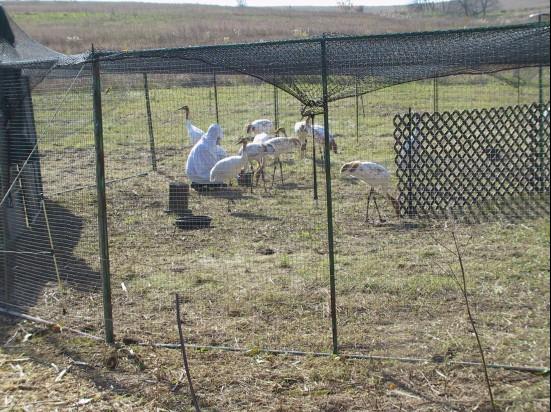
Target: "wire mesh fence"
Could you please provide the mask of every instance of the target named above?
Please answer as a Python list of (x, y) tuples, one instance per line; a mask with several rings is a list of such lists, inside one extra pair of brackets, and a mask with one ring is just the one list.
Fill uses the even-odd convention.
[[(453, 253), (452, 229), (460, 239), (465, 260), (471, 299), (476, 303), (477, 318), (489, 360), (495, 363), (530, 363), (526, 351), (543, 354), (534, 343), (527, 345), (509, 338), (526, 323), (520, 319), (534, 318), (526, 333), (546, 348), (546, 322), (536, 312), (545, 313), (547, 297), (529, 308), (524, 304), (537, 290), (547, 295), (545, 270), (550, 257), (539, 237), (546, 231), (549, 211), (548, 193), (540, 194), (534, 190), (514, 200), (499, 196), (502, 202), (498, 213), (481, 215), (476, 209), (453, 214), (447, 210), (439, 216), (417, 213), (407, 216), (408, 175), (421, 186), (423, 179), (436, 178), (425, 158), (404, 166), (400, 159), (410, 160), (405, 150), (410, 136), (423, 136), (422, 126), (418, 134), (410, 133), (407, 127), (396, 128), (395, 118), (408, 119), (423, 121), (444, 116), (446, 112), (473, 113), (497, 110), (501, 106), (516, 106), (521, 95), (520, 107), (500, 111), (522, 113), (532, 110), (535, 116), (524, 122), (522, 116), (511, 116), (514, 127), (503, 127), (508, 116), (499, 116), (490, 124), (500, 131), (493, 134), (482, 131), (469, 137), (481, 145), (490, 142), (517, 154), (516, 136), (525, 133), (531, 136), (518, 139), (526, 145), (539, 127), (539, 90), (537, 69), (500, 72), (504, 78), (522, 78), (520, 89), (492, 75), (455, 76), (438, 79), (435, 93), (434, 80), (428, 79), (380, 90), (366, 95), (356, 108), (355, 98), (335, 102), (330, 108), (332, 133), (338, 136), (340, 154), (332, 157), (335, 213), (335, 238), (339, 332), (339, 346), (343, 352), (388, 356), (398, 354), (408, 357), (451, 361), (476, 359), (477, 351), (455, 276), (450, 271), (458, 273), (457, 258)], [(366, 177), (360, 173), (354, 178), (338, 172), (344, 165), (368, 161), (378, 163), (387, 170), (393, 195), (400, 201), (400, 217), (381, 189), (376, 195), (381, 219), (371, 197), (369, 209), (369, 222), (365, 222), (369, 188), (361, 179)], [(457, 173), (475, 180), (485, 169), (479, 165), (459, 165), (471, 156), (466, 153), (445, 166), (446, 173)], [(481, 187), (464, 190), (466, 183), (456, 182), (449, 185), (443, 192), (444, 198), (455, 191), (481, 197), (497, 195)], [(427, 135), (433, 144), (447, 145), (451, 140), (437, 128), (427, 127)], [(517, 255), (532, 260), (531, 270), (526, 271), (515, 264)], [(416, 187), (420, 193), (414, 200), (431, 202), (438, 197)], [(502, 173), (521, 177), (520, 168), (502, 167)], [(548, 71), (544, 75), (544, 102), (547, 98)], [(439, 159), (448, 156), (443, 149), (432, 154)], [(414, 141), (410, 148), (418, 153), (423, 148)], [(380, 189), (377, 180), (367, 180)], [(480, 158), (487, 159), (489, 153), (483, 152)], [(549, 151), (545, 148), (541, 154), (548, 157)], [(360, 129), (356, 137), (356, 123)]]
[[(550, 210), (540, 192), (522, 199), (525, 204), (544, 203), (540, 212), (512, 216), (503, 208), (500, 218), (468, 223), (460, 219), (428, 220), (402, 213), (407, 199), (407, 174), (435, 176), (431, 168), (400, 161), (406, 143), (419, 149), (405, 132), (397, 150), (395, 116), (419, 119), (418, 133), (446, 140), (447, 136), (427, 123), (432, 118), (467, 110), (494, 113), (495, 108), (518, 105), (522, 114), (548, 101), (549, 68), (540, 79), (536, 65), (548, 62), (548, 52), (538, 48), (545, 39), (538, 27), (527, 33), (544, 39), (527, 51), (511, 46), (508, 54), (497, 53), (504, 40), (520, 42), (524, 29), (514, 28), (506, 35), (490, 31), (429, 35), (424, 40), (407, 38), (406, 54), (395, 61), (375, 61), (374, 51), (397, 46), (397, 37), (338, 39), (256, 45), (242, 49), (193, 48), (185, 50), (95, 54), (79, 64), (53, 69), (33, 90), (22, 93), (17, 87), (2, 85), (2, 95), (26, 96), (20, 114), (0, 113), (25, 127), (1, 138), (18, 152), (2, 162), (2, 188), (9, 198), (2, 203), (4, 230), (2, 303), (81, 330), (102, 335), (102, 254), (98, 214), (97, 149), (94, 138), (91, 59), (100, 64), (101, 111), (112, 310), (116, 336), (151, 342), (177, 342), (171, 296), (179, 291), (185, 308), (188, 342), (199, 345), (281, 349), (440, 359), (471, 360), (477, 356), (456, 283), (457, 263), (450, 251), (452, 227), (469, 259), (470, 287), (492, 362), (548, 363), (548, 326), (545, 306), (549, 303), (547, 231)], [(536, 116), (526, 116), (504, 128), (491, 118), (492, 126), (500, 131), (491, 142), (502, 148), (512, 140), (526, 141), (527, 126), (543, 129), (544, 145), (539, 149), (544, 159), (549, 159), (549, 123)], [(412, 40), (435, 46), (460, 45), (452, 54), (456, 61), (430, 56)], [(203, 143), (212, 163), (189, 174), (189, 164)], [(494, 53), (478, 52), (476, 61), (470, 61), (467, 47), (493, 41)], [(377, 163), (378, 181), (361, 182), (364, 162)], [(464, 174), (481, 173), (479, 163), (454, 165)], [(228, 167), (212, 178), (212, 169), (224, 152)], [(265, 130), (247, 127), (262, 118), (270, 121)], [(488, 135), (482, 130), (471, 137), (486, 143)], [(287, 135), (284, 151), (272, 140)], [(452, 182), (442, 191), (468, 190)], [(477, 185), (478, 196), (487, 196), (489, 187)], [(548, 193), (549, 173), (543, 175), (543, 193)], [(522, 168), (508, 168), (518, 175), (529, 180)], [(210, 228), (189, 231), (194, 223)], [(323, 73), (323, 52), (330, 64)], [(302, 56), (308, 57), (295, 65), (288, 62)], [(171, 190), (180, 191), (182, 198), (173, 199)], [(530, 339), (515, 340), (522, 330)], [(224, 57), (214, 63), (209, 53)], [(494, 154), (483, 152), (482, 161)], [(464, 151), (454, 155), (464, 160)]]

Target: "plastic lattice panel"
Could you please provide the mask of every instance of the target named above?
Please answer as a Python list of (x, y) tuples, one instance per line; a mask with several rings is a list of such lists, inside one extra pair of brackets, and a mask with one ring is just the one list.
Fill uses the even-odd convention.
[(479, 110), (426, 113), (413, 113), (397, 114), (394, 118), (394, 135), (399, 196), (402, 216), (444, 215), (449, 211), (491, 204), (495, 206), (496, 201), (527, 194), (548, 193), (550, 188), (549, 168), (550, 164), (550, 103), (543, 106), (535, 103), (531, 105), (521, 105)]

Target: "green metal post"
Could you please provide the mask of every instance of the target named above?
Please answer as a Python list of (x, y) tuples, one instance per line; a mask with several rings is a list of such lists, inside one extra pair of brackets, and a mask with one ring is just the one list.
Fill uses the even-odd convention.
[(516, 73), (517, 77), (517, 105), (520, 105), (521, 99), (521, 82), (520, 69), (517, 69)]
[(358, 79), (356, 76), (355, 81), (355, 98), (356, 118), (356, 142), (359, 143), (359, 103), (358, 84)]
[(217, 80), (216, 71), (213, 71), (213, 78), (214, 94), (215, 106), (216, 122), (219, 123), (219, 114), (218, 95)]
[[(538, 161), (538, 172), (539, 186), (538, 191), (543, 194), (545, 188), (543, 164), (544, 146), (544, 101), (543, 71), (543, 67), (541, 64), (538, 68), (539, 100), (539, 117), (538, 140), (538, 151), (537, 155)], [(542, 23), (542, 14), (538, 14), (538, 23)]]
[(144, 83), (144, 89), (146, 104), (146, 109), (148, 125), (150, 143), (151, 163), (153, 172), (157, 170), (157, 164), (155, 146), (151, 109), (149, 92), (148, 81), (147, 73), (143, 73)]
[(276, 131), (279, 127), (279, 107), (278, 90), (276, 86), (272, 86), (274, 87), (274, 119), (275, 129)]
[(313, 114), (309, 117), (311, 118), (312, 134), (312, 155), (313, 177), (313, 198), (316, 202), (317, 206), (318, 194), (317, 171), (316, 158), (315, 138), (315, 134), (314, 123), (315, 117)]
[(336, 306), (336, 287), (335, 276), (334, 253), (334, 240), (332, 200), (331, 179), (330, 149), (329, 128), (328, 95), (328, 78), (327, 67), (326, 44), (325, 38), (321, 39), (322, 79), (323, 104), (324, 116), (324, 137), (325, 141), (324, 148), (326, 187), (327, 219), (328, 241), (329, 266), (330, 284), (330, 303), (331, 313), (333, 353), (338, 355), (337, 319)]
[(98, 202), (97, 201), (100, 259), (102, 280), (104, 319), (105, 339), (108, 344), (114, 343), (110, 273), (106, 202), (103, 138), (102, 115), (100, 68), (99, 62), (95, 57), (94, 51), (92, 47), (92, 55), (94, 59), (92, 63), (93, 89), (93, 106), (94, 130), (96, 157), (96, 183)]
[(407, 200), (408, 204), (407, 209), (407, 213), (408, 217), (414, 217), (413, 196), (413, 180), (412, 171), (413, 167), (412, 156), (412, 148), (414, 141), (412, 138), (413, 136), (413, 115), (411, 106), (408, 111), (408, 122), (407, 147), (407, 157), (408, 159), (407, 164), (408, 182), (407, 186), (408, 190)]
[(438, 97), (439, 99), (438, 92), (438, 79), (435, 77), (433, 80), (433, 112), (437, 113), (439, 109), (438, 104)]
[[(10, 186), (8, 159), (9, 161), (8, 151), (9, 149), (7, 137), (4, 126), (7, 122), (4, 117), (4, 113), (0, 105), (0, 193), (2, 200)], [(0, 206), (0, 236), (2, 241), (1, 245), (4, 251), (8, 251), (9, 245), (8, 220), (7, 206), (6, 202)], [(6, 253), (1, 253), (2, 267), (4, 288), (4, 302), (8, 302), (10, 297), (11, 277), (9, 261), (9, 255)], [(1, 90), (0, 88), (0, 101), (2, 101)]]

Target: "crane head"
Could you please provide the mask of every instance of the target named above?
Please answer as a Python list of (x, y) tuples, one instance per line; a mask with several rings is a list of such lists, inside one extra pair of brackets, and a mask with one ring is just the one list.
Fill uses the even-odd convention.
[(238, 146), (239, 145), (243, 145), (243, 147), (245, 147), (249, 141), (247, 137), (243, 137), (241, 138), (237, 141)]
[(184, 110), (182, 111), (186, 112), (186, 114), (189, 114), (189, 106), (185, 105), (177, 109), (177, 111)]
[(361, 163), (359, 161), (355, 161), (353, 162), (345, 163), (342, 167), (340, 171), (341, 174), (351, 174), (359, 168)]
[(286, 131), (284, 127), (282, 127), (278, 128), (275, 132), (275, 135), (279, 137), (279, 133), (282, 133), (283, 135), (283, 136), (287, 137)]

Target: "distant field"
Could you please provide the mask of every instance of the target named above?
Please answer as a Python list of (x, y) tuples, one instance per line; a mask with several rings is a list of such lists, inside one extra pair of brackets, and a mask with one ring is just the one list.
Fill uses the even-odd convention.
[(341, 11), (331, 8), (324, 9), (290, 8), (242, 8), (196, 5), (179, 5), (136, 3), (39, 2), (6, 2), (2, 3), (13, 18), (30, 36), (49, 47), (62, 52), (74, 53), (89, 49), (92, 43), (98, 48), (132, 49), (150, 47), (169, 47), (199, 44), (217, 44), (306, 37), (318, 35), (324, 32), (353, 33), (357, 34), (402, 31), (410, 31), (499, 24), (526, 21), (529, 14), (544, 9), (549, 10), (549, 5), (539, 0), (532, 0), (513, 9), (510, 2), (506, 1), (506, 9), (494, 11), (485, 19), (467, 18), (460, 16), (411, 14), (408, 8), (366, 8), (363, 13)]

